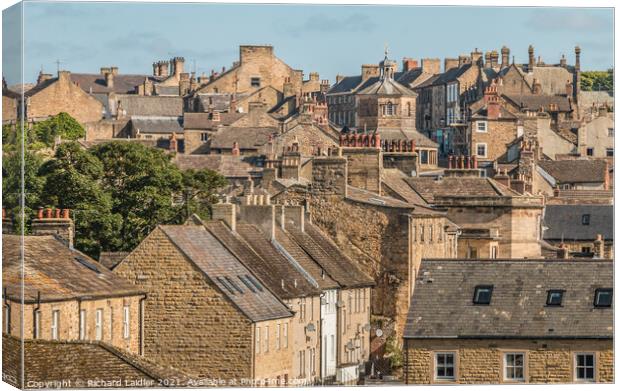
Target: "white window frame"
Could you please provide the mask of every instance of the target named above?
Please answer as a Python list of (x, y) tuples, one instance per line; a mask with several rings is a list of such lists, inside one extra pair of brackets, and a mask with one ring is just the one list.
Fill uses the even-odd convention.
[[(577, 382), (596, 382), (597, 371), (596, 370), (597, 358), (595, 352), (575, 352), (573, 358), (574, 380)], [(593, 375), (591, 379), (587, 378), (578, 378), (578, 369), (581, 368), (578, 364), (578, 356), (582, 355), (591, 355), (593, 358), (593, 363), (592, 367), (593, 371), (592, 375)], [(585, 369), (590, 368), (590, 366), (584, 365), (583, 368)]]
[(262, 350), (266, 353), (269, 352), (269, 326), (265, 326), (264, 329), (264, 350)]
[(97, 309), (95, 313), (95, 339), (98, 340), (102, 340), (103, 338), (103, 309)]
[(130, 306), (124, 306), (123, 309), (123, 338), (125, 339), (129, 339), (130, 337)]
[[(456, 352), (444, 351), (434, 352), (434, 368), (433, 366), (434, 373), (433, 375), (435, 380), (440, 381), (455, 381), (457, 376), (457, 368), (456, 364), (457, 356)], [(449, 356), (447, 355), (452, 355), (452, 366), (451, 364), (453, 375), (451, 376), (439, 376), (438, 373), (439, 368), (438, 359), (439, 355)], [(445, 369), (450, 368), (450, 367), (446, 362), (441, 366)]]
[(281, 325), (282, 324), (278, 323), (276, 324), (275, 335), (275, 348), (276, 350), (280, 350), (280, 345), (281, 345), (280, 341), (281, 335), (280, 331)]
[(41, 336), (40, 337), (41, 317), (41, 312), (40, 310), (36, 310), (35, 312), (34, 310), (34, 338), (38, 340)]
[[(503, 377), (504, 381), (511, 382), (525, 382), (526, 356), (525, 352), (505, 352), (503, 356)], [(508, 374), (509, 369), (513, 369), (513, 375), (514, 375), (516, 368), (521, 368), (521, 377), (509, 377)], [(521, 367), (515, 364), (517, 355), (523, 356), (522, 357)], [(513, 355), (513, 364), (511, 365), (508, 364), (508, 357)]]
[[(486, 158), (488, 157), (488, 147), (487, 143), (476, 143), (476, 151), (475, 149), (476, 155), (477, 157)], [(479, 152), (479, 147), (482, 147), (480, 146), (484, 146), (484, 155), (481, 155)]]
[(257, 326), (256, 329), (256, 341), (255, 339), (256, 344), (255, 349), (257, 354), (259, 354), (261, 351), (261, 328)]
[(86, 310), (81, 308), (80, 313), (79, 335), (79, 339), (82, 340), (86, 339)]
[(476, 121), (476, 132), (479, 133), (488, 133), (488, 122), (486, 121)]
[(288, 347), (288, 323), (284, 323), (283, 326), (283, 348), (287, 349)]
[(11, 312), (10, 306), (9, 305), (5, 305), (4, 308), (4, 329), (5, 333), (10, 334)]
[(59, 338), (59, 331), (60, 311), (58, 310), (54, 310), (52, 311), (51, 330), (51, 339), (54, 340), (58, 340)]

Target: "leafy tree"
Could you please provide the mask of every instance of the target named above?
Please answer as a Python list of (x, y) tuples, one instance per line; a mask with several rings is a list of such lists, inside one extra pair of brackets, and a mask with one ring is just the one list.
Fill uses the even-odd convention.
[(86, 135), (86, 131), (80, 123), (68, 114), (64, 112), (62, 112), (44, 121), (39, 122), (34, 125), (34, 130), (37, 140), (42, 142), (49, 147), (53, 146), (56, 139), (58, 136), (64, 140), (76, 140), (82, 138)]
[(116, 235), (122, 224), (122, 219), (120, 215), (112, 213), (112, 198), (111, 194), (102, 190), (99, 182), (103, 175), (103, 165), (94, 155), (80, 147), (77, 143), (71, 142), (62, 144), (56, 149), (55, 158), (45, 163), (40, 171), (40, 175), (45, 176), (45, 183), (43, 191), (42, 203), (48, 206), (72, 209), (76, 233), (75, 246), (84, 252), (96, 258), (102, 249), (115, 250), (122, 247), (122, 239)]
[(210, 206), (217, 201), (216, 192), (219, 188), (226, 186), (227, 182), (225, 178), (220, 174), (214, 171), (208, 169), (198, 170), (190, 170), (183, 171), (183, 185), (184, 191), (185, 213), (184, 215), (186, 218), (195, 213), (202, 218), (206, 219), (210, 217)]
[(115, 141), (94, 146), (91, 151), (103, 163), (103, 174), (100, 182), (103, 190), (112, 195), (112, 212), (122, 217), (122, 223), (119, 233), (122, 243), (119, 250), (132, 250), (158, 224), (175, 222), (182, 206), (173, 205), (173, 196), (181, 192), (182, 188), (182, 175), (178, 168), (170, 161), (170, 157), (161, 150), (130, 142)]
[(581, 72), (581, 89), (584, 91), (609, 91), (613, 92), (613, 70), (609, 69), (611, 70), (605, 71), (589, 71)]

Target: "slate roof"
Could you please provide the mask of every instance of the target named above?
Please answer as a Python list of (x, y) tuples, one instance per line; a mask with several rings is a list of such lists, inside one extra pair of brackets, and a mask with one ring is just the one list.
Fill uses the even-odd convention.
[[(362, 81), (362, 75), (358, 75), (356, 76), (345, 76), (341, 81), (330, 88), (328, 94), (351, 92), (359, 86)], [(378, 79), (377, 77), (370, 79)]]
[(444, 177), (438, 180), (434, 178), (422, 177), (408, 178), (404, 180), (428, 203), (433, 204), (436, 196), (469, 197), (490, 197), (513, 196), (520, 196), (518, 193), (490, 178), (480, 177)]
[(437, 75), (428, 79), (424, 82), (417, 87), (422, 87), (435, 86), (444, 84), (455, 81), (472, 67), (472, 63), (468, 63), (458, 67), (452, 68), (445, 72)]
[[(563, 240), (567, 241), (576, 240), (585, 240), (592, 241), (596, 238), (597, 234), (601, 234), (606, 240), (613, 240), (613, 205), (547, 205), (544, 214), (544, 226), (549, 227), (544, 232), (543, 236), (545, 240)], [(581, 222), (584, 215), (589, 215), (589, 224), (585, 225)]]
[(75, 249), (71, 249), (63, 242), (51, 235), (41, 236), (24, 236), (24, 264), (25, 274), (22, 281), (21, 276), (20, 236), (3, 234), (2, 238), (3, 276), (3, 287), (7, 288), (8, 296), (14, 299), (21, 297), (21, 287), (23, 282), (24, 288), (24, 300), (30, 302), (36, 301), (39, 291), (42, 301), (54, 301), (87, 297), (134, 296), (144, 294), (140, 289), (119, 277), (93, 259)]
[(533, 73), (525, 73), (524, 76), (530, 85), (534, 84), (532, 79), (536, 78), (541, 84), (543, 94), (553, 95), (566, 93), (566, 85), (567, 81), (573, 82), (573, 75), (566, 68), (559, 66), (551, 66), (534, 66)]
[(382, 196), (367, 190), (347, 185), (347, 199), (358, 202), (378, 206), (409, 209), (413, 209), (414, 205), (388, 196)]
[(399, 83), (393, 79), (388, 77), (378, 79), (378, 80), (373, 83), (363, 88), (358, 89), (357, 94), (366, 95), (379, 95), (402, 96), (417, 96), (417, 94), (407, 87)]
[[(418, 84), (422, 82), (433, 75), (423, 73), (422, 68), (418, 67), (409, 70), (405, 72), (406, 71), (396, 72), (394, 75), (394, 79), (399, 83), (403, 85), (409, 86), (413, 85)], [(417, 80), (421, 78), (425, 80)]]
[[(404, 331), (404, 338), (607, 338), (613, 338), (613, 308), (597, 308), (593, 307), (595, 288), (613, 288), (613, 263), (609, 260), (541, 260), (535, 259), (507, 260), (424, 259), (421, 264)], [(474, 290), (477, 285), (494, 285), (490, 305), (473, 305)], [(562, 306), (546, 307), (547, 292), (551, 289), (565, 289)]]
[(405, 180), (410, 177), (398, 169), (388, 169), (383, 169), (382, 186), (385, 186), (395, 193), (406, 202), (416, 205), (428, 206), (428, 203), (416, 192), (412, 188)]
[(132, 116), (130, 119), (133, 129), (142, 133), (159, 133), (164, 134), (175, 133), (180, 134), (184, 133), (184, 129), (182, 125), (182, 117), (171, 117), (149, 116)]
[(111, 270), (115, 268), (123, 259), (129, 255), (129, 252), (101, 252), (99, 256), (99, 263)]
[(220, 113), (220, 121), (213, 121), (211, 118), (211, 113), (196, 113), (186, 112), (184, 115), (184, 127), (187, 129), (204, 129), (208, 130), (211, 129), (215, 130), (219, 126), (226, 126), (231, 124), (246, 115), (245, 113)]
[(233, 143), (237, 142), (241, 150), (245, 149), (254, 150), (266, 144), (269, 140), (270, 135), (276, 134), (278, 133), (278, 129), (270, 127), (227, 127), (218, 129), (217, 133), (213, 134), (211, 137), (211, 148), (216, 149), (232, 149)]
[(205, 222), (205, 227), (249, 269), (275, 294), (282, 299), (290, 299), (300, 297), (319, 295), (321, 290), (314, 286), (279, 252), (273, 246), (270, 241), (259, 229), (252, 225), (240, 222), (236, 223), (236, 232), (231, 231), (222, 221)]
[(123, 108), (125, 116), (183, 116), (183, 98), (179, 96), (151, 96), (129, 95), (117, 95), (116, 99), (118, 103), (118, 108)]
[(217, 172), (228, 178), (246, 178), (260, 174), (261, 169), (253, 166), (244, 156), (238, 156), (217, 154), (199, 155), (193, 155), (177, 154), (174, 159), (175, 164), (182, 170), (192, 169), (196, 170), (205, 169), (209, 169)]
[(384, 128), (386, 127), (377, 129), (377, 133), (381, 136), (381, 140), (396, 140), (401, 139), (414, 140), (416, 147), (431, 148), (437, 148), (438, 144), (423, 134), (416, 130), (411, 130), (399, 128)]
[(152, 82), (157, 83), (164, 79), (163, 77), (155, 77), (151, 75), (121, 74), (114, 75), (113, 87), (107, 87), (106, 84), (104, 75), (98, 74), (70, 73), (70, 79), (86, 92), (101, 93), (107, 93), (114, 92), (118, 94), (126, 94), (134, 93), (136, 86), (143, 84), (146, 79)]
[[(79, 381), (83, 382), (88, 379), (98, 379), (107, 381), (118, 380), (132, 382), (141, 380), (152, 381), (151, 386), (164, 386), (168, 383), (159, 383), (159, 381), (175, 379), (177, 385), (185, 385), (190, 377), (180, 370), (153, 362), (143, 357), (121, 350), (101, 341), (59, 341), (23, 339), (25, 366), (25, 382), (53, 382), (70, 381), (73, 388), (85, 388), (79, 385)], [(3, 334), (3, 350), (8, 350), (6, 357), (19, 357), (22, 350), (21, 345), (22, 341), (15, 337)], [(16, 361), (14, 366), (7, 366), (3, 368), (13, 378), (20, 379), (20, 373), (10, 373), (22, 366)]]
[(501, 96), (511, 102), (518, 107), (525, 109), (538, 111), (542, 106), (548, 112), (550, 104), (556, 104), (559, 112), (570, 112), (572, 109), (569, 101), (566, 96), (548, 95), (528, 95), (504, 94)]
[(591, 160), (579, 159), (577, 160), (540, 161), (537, 165), (554, 178), (560, 183), (589, 183), (604, 182), (607, 174), (607, 163), (603, 160)]
[[(238, 309), (254, 322), (289, 317), (293, 315), (286, 306), (267, 289), (261, 286), (262, 290), (254, 289), (254, 292), (249, 289), (239, 277), (249, 276), (253, 277), (253, 273), (247, 268), (203, 226), (189, 225), (182, 225), (178, 226), (159, 226), (162, 230), (179, 249), (225, 294), (228, 299), (236, 305)], [(241, 291), (240, 293), (236, 288), (237, 286)]]

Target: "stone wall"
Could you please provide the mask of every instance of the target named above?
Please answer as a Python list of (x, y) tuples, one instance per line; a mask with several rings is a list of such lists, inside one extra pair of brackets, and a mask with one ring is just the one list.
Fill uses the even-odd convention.
[(482, 143), (486, 144), (486, 157), (478, 156), (479, 161), (495, 161), (507, 152), (507, 144), (513, 141), (517, 138), (517, 126), (516, 119), (502, 119), (492, 120), (481, 120), (487, 122), (487, 132), (478, 132), (476, 121), (471, 121), (471, 129), (470, 156), (477, 156), (477, 144)]
[(371, 147), (366, 148), (354, 147), (342, 147), (342, 154), (347, 158), (348, 174), (348, 184), (355, 187), (365, 189), (380, 194), (381, 190), (382, 162), (382, 153), (380, 149)]
[(167, 237), (161, 229), (157, 228), (120, 264), (114, 269), (115, 273), (142, 288), (149, 294), (144, 307), (144, 355), (161, 363), (183, 369), (187, 373), (200, 377), (231, 379), (250, 378), (253, 358), (252, 349), (253, 337), (251, 322), (210, 282), (200, 270), (189, 261)]
[(16, 122), (17, 118), (17, 111), (18, 103), (17, 99), (2, 95), (2, 119), (3, 123), (10, 121)]
[[(253, 325), (254, 367), (254, 381), (259, 385), (269, 385), (274, 386), (279, 380), (283, 385), (286, 380), (290, 380), (293, 373), (293, 365), (292, 357), (296, 346), (292, 343), (291, 332), (292, 318), (286, 318), (259, 322)], [(284, 324), (288, 324), (288, 342), (285, 343), (283, 334)], [(279, 327), (280, 345), (277, 341), (278, 327)], [(260, 336), (257, 342), (257, 336), (260, 332)]]
[[(525, 352), (525, 383), (574, 383), (574, 354), (578, 352), (596, 352), (596, 382), (613, 382), (613, 342), (609, 340), (533, 340), (467, 339), (442, 339), (414, 339), (405, 341), (405, 383), (410, 384), (421, 384), (440, 383), (457, 384), (486, 383), (494, 384), (505, 383), (503, 376), (503, 354), (507, 352)], [(456, 381), (438, 381), (434, 379), (434, 352), (456, 352)]]

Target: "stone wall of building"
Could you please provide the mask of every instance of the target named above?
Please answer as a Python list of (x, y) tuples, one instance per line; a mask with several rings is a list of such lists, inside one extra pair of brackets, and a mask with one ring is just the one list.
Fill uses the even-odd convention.
[(471, 134), (470, 151), (470, 156), (477, 156), (477, 144), (482, 143), (486, 144), (486, 156), (478, 156), (479, 161), (495, 161), (507, 152), (507, 144), (513, 141), (517, 138), (517, 124), (516, 119), (498, 119), (493, 119), (481, 120), (487, 123), (487, 132), (477, 132), (477, 121), (471, 122), (470, 129)]
[[(292, 322), (291, 318), (271, 320), (256, 323), (253, 326), (254, 378), (257, 385), (270, 386), (275, 386), (274, 382), (283, 384), (292, 378), (293, 371), (292, 358), (295, 348), (290, 333)], [(285, 343), (283, 331), (284, 324), (288, 324), (288, 341)], [(260, 332), (260, 338), (256, 338)], [(278, 334), (280, 338), (278, 346)]]
[(383, 157), (380, 149), (372, 147), (363, 148), (359, 147), (342, 147), (342, 155), (347, 158), (348, 172), (348, 184), (355, 187), (365, 189), (380, 194), (381, 192), (381, 179), (383, 166), (382, 161)]
[(320, 125), (309, 123), (299, 123), (289, 128), (283, 133), (277, 136), (274, 141), (274, 151), (282, 151), (283, 148), (290, 145), (296, 141), (299, 145), (299, 150), (303, 156), (308, 156), (315, 155), (320, 150), (325, 152), (330, 148), (334, 148), (338, 145), (337, 141), (332, 137), (328, 136), (327, 132), (318, 128)]
[(97, 140), (117, 138), (125, 138), (130, 134), (129, 123), (129, 119), (124, 119), (120, 120), (104, 120), (96, 122), (91, 122), (84, 125), (86, 132), (85, 140)]
[[(320, 351), (321, 347), (320, 334), (320, 296), (311, 296), (313, 297), (297, 298), (285, 301), (296, 315), (289, 320), (289, 337), (290, 341), (288, 358), (291, 365), (290, 379), (296, 383), (292, 385), (312, 384), (319, 379), (320, 365)], [(309, 324), (314, 324), (314, 332), (307, 328)]]
[(114, 269), (115, 273), (144, 289), (149, 294), (144, 306), (144, 355), (163, 364), (181, 368), (189, 374), (202, 377), (229, 379), (251, 378), (253, 335), (251, 322), (207, 279), (202, 272), (189, 261), (167, 237), (161, 229), (157, 228), (120, 264)]
[(365, 327), (370, 324), (370, 312), (371, 292), (371, 288), (360, 288), (358, 289), (348, 289), (339, 291), (339, 300), (343, 305), (340, 309), (339, 320), (338, 341), (339, 341), (337, 357), (339, 366), (348, 365), (361, 365), (368, 361), (370, 353), (370, 329)]
[(43, 119), (47, 117), (55, 115), (61, 112), (66, 112), (82, 124), (98, 121), (102, 119), (103, 105), (96, 99), (90, 96), (70, 80), (70, 75), (68, 71), (60, 71), (58, 80), (26, 99), (27, 115), (29, 119)]
[(3, 123), (11, 121), (15, 122), (17, 119), (17, 111), (18, 103), (17, 99), (16, 99), (3, 95), (2, 98), (2, 119)]
[[(52, 340), (52, 311), (59, 311), (58, 334), (58, 340), (80, 340), (80, 311), (85, 310), (86, 323), (84, 340), (96, 340), (96, 311), (102, 309), (102, 341), (119, 348), (138, 354), (140, 350), (140, 300), (142, 296), (133, 296), (131, 297), (118, 297), (93, 300), (75, 300), (56, 302), (44, 302), (39, 305), (33, 304), (25, 304), (23, 314), (24, 324), (23, 335), (25, 339), (34, 339), (34, 311), (36, 307), (39, 312), (39, 339)], [(17, 337), (20, 335), (21, 303), (9, 302), (11, 311), (10, 334)], [(130, 308), (129, 326), (129, 338), (125, 338), (123, 333), (124, 311), (125, 305)]]
[[(574, 354), (578, 352), (594, 352), (596, 356), (596, 382), (613, 382), (613, 342), (609, 340), (541, 340), (471, 339), (467, 340), (457, 339), (414, 339), (405, 342), (405, 380), (407, 384), (428, 384), (432, 383), (463, 384), (479, 383), (488, 384), (496, 384), (505, 383), (503, 375), (503, 353), (512, 352), (525, 352), (525, 383), (574, 383)], [(455, 365), (456, 381), (439, 381), (434, 379), (434, 352), (457, 352)]]

